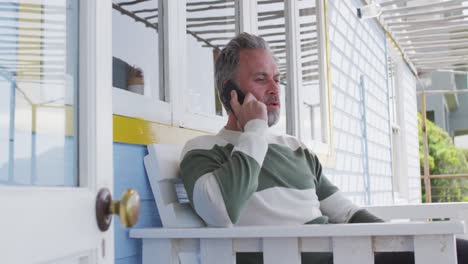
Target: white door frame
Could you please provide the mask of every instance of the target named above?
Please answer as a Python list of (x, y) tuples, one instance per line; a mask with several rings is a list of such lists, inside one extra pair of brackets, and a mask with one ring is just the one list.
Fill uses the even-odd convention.
[(81, 0), (79, 15), (80, 19), (79, 32), (79, 133), (78, 138), (79, 152), (79, 177), (80, 187), (38, 187), (0, 186), (0, 251), (0, 263), (48, 263), (83, 255), (89, 257), (89, 263), (114, 263), (113, 226), (106, 232), (102, 232), (97, 228), (95, 213), (95, 199), (98, 189), (106, 187), (113, 191), (112, 136), (112, 74), (111, 63), (112, 59), (111, 0)]

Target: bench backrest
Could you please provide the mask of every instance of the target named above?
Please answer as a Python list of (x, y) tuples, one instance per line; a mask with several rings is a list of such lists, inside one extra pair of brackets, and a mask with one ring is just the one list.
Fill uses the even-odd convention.
[(182, 146), (170, 144), (153, 144), (147, 146), (149, 154), (144, 158), (144, 162), (148, 177), (159, 213), (163, 227), (178, 227), (182, 228), (191, 227), (201, 227), (206, 226), (188, 203), (179, 203), (178, 197), (176, 191), (175, 184), (179, 179), (179, 161), (182, 149)]
[[(180, 182), (179, 173), (179, 165), (182, 146), (173, 144), (153, 144), (148, 146), (148, 150), (149, 154), (144, 158), (144, 162), (157, 207), (164, 227), (202, 227), (206, 225), (194, 211), (190, 204), (186, 203), (180, 203), (175, 186), (175, 182)], [(448, 218), (451, 220), (463, 220), (468, 224), (468, 203), (448, 203), (444, 204), (428, 204), (406, 205), (374, 206), (370, 206), (366, 207), (369, 211), (379, 217), (388, 221), (396, 219), (413, 220), (427, 220), (433, 218)]]

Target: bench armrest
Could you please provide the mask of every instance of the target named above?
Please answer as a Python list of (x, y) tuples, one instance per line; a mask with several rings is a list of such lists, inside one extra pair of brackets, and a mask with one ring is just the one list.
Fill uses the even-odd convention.
[(317, 225), (291, 226), (255, 226), (220, 228), (141, 228), (131, 229), (129, 237), (136, 238), (233, 238), (255, 238), (278, 237), (332, 237), (337, 236), (341, 237), (352, 236), (386, 236), (409, 235), (429, 235), (452, 234), (465, 233), (465, 226), (463, 221), (443, 221), (439, 222), (414, 222), (392, 223), (341, 224)]

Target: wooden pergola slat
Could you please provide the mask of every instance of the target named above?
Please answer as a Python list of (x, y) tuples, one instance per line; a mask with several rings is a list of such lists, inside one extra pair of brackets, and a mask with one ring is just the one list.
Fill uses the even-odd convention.
[(388, 21), (400, 19), (405, 18), (423, 16), (436, 15), (445, 13), (449, 13), (457, 11), (461, 11), (467, 9), (468, 9), (468, 6), (461, 6), (463, 7), (450, 8), (433, 11), (424, 11), (411, 13), (394, 15), (389, 15), (385, 16), (384, 14), (383, 18)]
[(221, 0), (217, 1), (189, 1), (187, 2), (187, 6), (203, 6), (210, 5), (223, 4), (231, 2), (234, 2), (234, 0)]
[(437, 7), (442, 7), (451, 6), (465, 2), (467, 0), (448, 0), (450, 1), (436, 2), (437, 3), (422, 4), (414, 6), (405, 7), (397, 8), (383, 8), (382, 11), (383, 14), (389, 13), (400, 12), (406, 12), (423, 9), (427, 9)]
[(186, 9), (187, 12), (198, 12), (210, 10), (221, 9), (234, 9), (235, 7), (235, 5), (224, 5), (220, 6), (216, 5), (211, 5), (206, 7), (200, 8), (198, 8)]

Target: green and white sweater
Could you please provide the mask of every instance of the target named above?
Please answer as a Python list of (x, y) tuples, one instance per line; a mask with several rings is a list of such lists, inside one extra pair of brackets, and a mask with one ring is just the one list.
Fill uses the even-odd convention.
[(220, 227), (254, 225), (290, 225), (359, 222), (374, 222), (379, 220), (349, 201), (324, 175), (318, 158), (294, 137), (269, 134), (267, 123), (262, 120), (251, 120), (245, 125), (244, 132), (232, 131), (224, 129), (215, 135), (197, 137), (186, 144), (182, 153), (181, 174), (190, 201), (195, 210), (209, 226)]

